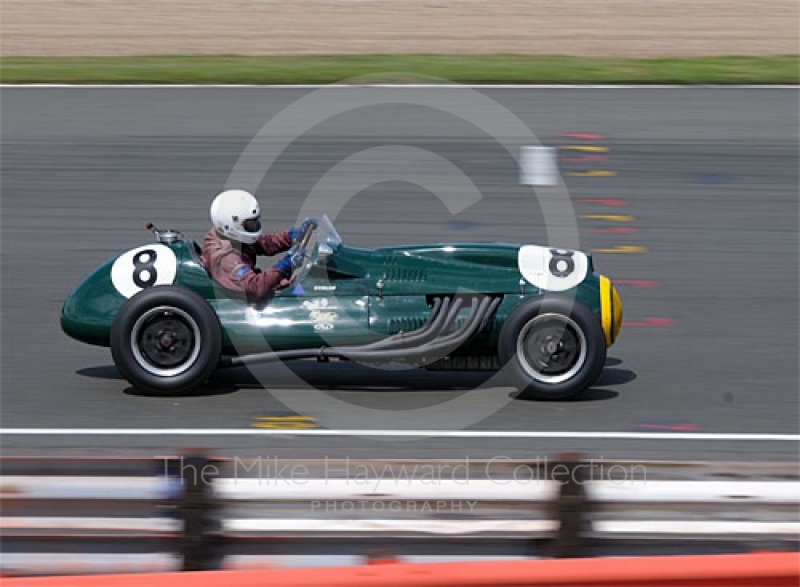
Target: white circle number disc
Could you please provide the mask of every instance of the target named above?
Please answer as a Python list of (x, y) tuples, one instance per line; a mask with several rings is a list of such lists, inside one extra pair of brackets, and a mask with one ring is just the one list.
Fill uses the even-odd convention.
[(142, 246), (128, 251), (119, 256), (112, 266), (111, 271), (112, 282), (117, 291), (125, 297), (129, 298), (146, 288), (158, 285), (168, 285), (173, 283), (177, 270), (177, 260), (173, 251), (168, 247), (162, 244), (151, 244)]
[(588, 271), (588, 260), (585, 254), (579, 251), (544, 247), (533, 245), (526, 245), (519, 248), (518, 261), (518, 266), (523, 278), (539, 289), (550, 291), (564, 291), (575, 287), (583, 281)]

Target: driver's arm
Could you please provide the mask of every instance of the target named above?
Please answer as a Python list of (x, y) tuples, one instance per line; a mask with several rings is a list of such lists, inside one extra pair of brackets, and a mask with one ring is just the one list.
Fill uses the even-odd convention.
[(280, 233), (263, 234), (255, 244), (257, 254), (262, 255), (270, 256), (287, 251), (292, 245), (291, 239), (288, 230)]
[(252, 268), (246, 264), (240, 265), (234, 270), (234, 274), (240, 278), (242, 286), (249, 299), (261, 299), (271, 292), (278, 290), (291, 284), (291, 276), (303, 264), (305, 257), (305, 249), (297, 250), (293, 248), (288, 252), (273, 266), (263, 272)]
[(286, 285), (284, 274), (278, 269), (272, 268), (257, 272), (248, 268), (241, 277), (242, 288), (249, 300), (259, 300)]
[(270, 256), (282, 252), (289, 250), (292, 246), (302, 242), (309, 232), (315, 230), (318, 226), (317, 218), (307, 217), (300, 225), (293, 227), (287, 231), (280, 233), (262, 235), (255, 245), (257, 254)]
[(231, 253), (223, 256), (214, 263), (210, 270), (213, 277), (218, 284), (231, 291), (244, 293), (249, 300), (253, 301), (261, 299), (284, 286), (285, 268), (274, 267), (261, 271), (257, 270), (245, 263), (241, 256), (235, 253)]

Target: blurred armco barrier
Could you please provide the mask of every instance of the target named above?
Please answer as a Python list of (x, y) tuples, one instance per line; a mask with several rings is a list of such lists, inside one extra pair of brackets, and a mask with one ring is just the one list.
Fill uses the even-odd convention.
[(543, 557), (563, 558), (668, 554), (709, 554), (796, 549), (800, 543), (800, 465), (790, 464), (632, 462), (582, 458), (572, 455), (528, 461), (506, 459), (450, 461), (388, 461), (240, 459), (212, 459), (196, 453), (185, 457), (147, 458), (38, 458), (10, 457), (0, 460), (3, 540), (0, 568), (4, 574), (75, 574), (227, 569), (261, 566), (318, 566), (356, 564), (376, 554), (411, 562)]
[(800, 579), (800, 555), (793, 553), (761, 553), (761, 554), (526, 561), (475, 563), (398, 564), (332, 568), (252, 571), (232, 571), (168, 574), (12, 579), (3, 583), (10, 587), (40, 586), (45, 587), (138, 587), (145, 582), (152, 587), (262, 587), (272, 586), (295, 587), (362, 587), (371, 586), (394, 587), (457, 587), (526, 586), (607, 587), (632, 586), (641, 587), (677, 585), (684, 587), (795, 587)]

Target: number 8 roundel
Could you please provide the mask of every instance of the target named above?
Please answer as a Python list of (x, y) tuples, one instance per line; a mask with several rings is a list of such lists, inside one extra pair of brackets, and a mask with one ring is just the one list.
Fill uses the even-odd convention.
[(520, 247), (518, 258), (518, 266), (521, 274), (529, 282), (540, 289), (550, 291), (564, 291), (575, 287), (583, 281), (588, 271), (588, 260), (584, 252), (530, 245)]
[(113, 285), (122, 296), (129, 298), (146, 288), (158, 285), (165, 285), (172, 284), (175, 278), (177, 270), (177, 260), (173, 251), (168, 247), (162, 244), (149, 244), (127, 251), (118, 257), (113, 264), (111, 270), (111, 277)]

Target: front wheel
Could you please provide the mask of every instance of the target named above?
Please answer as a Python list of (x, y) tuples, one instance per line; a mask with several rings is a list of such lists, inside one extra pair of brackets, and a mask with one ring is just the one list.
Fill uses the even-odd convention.
[(548, 297), (527, 300), (518, 306), (506, 320), (500, 333), (499, 350), (501, 362), (506, 365), (522, 397), (537, 399), (565, 399), (575, 397), (584, 391), (596, 381), (602, 371), (606, 356), (605, 337), (599, 320), (591, 311), (579, 302), (563, 298)]
[(222, 346), (221, 328), (216, 314), (203, 298), (191, 291), (177, 286), (158, 286), (146, 289), (129, 299), (119, 310), (112, 325), (110, 345), (115, 366), (129, 382), (148, 391), (164, 395), (184, 393), (208, 379), (218, 364)]

